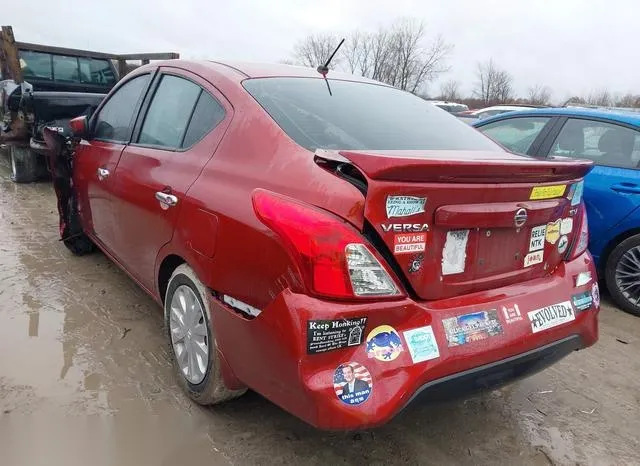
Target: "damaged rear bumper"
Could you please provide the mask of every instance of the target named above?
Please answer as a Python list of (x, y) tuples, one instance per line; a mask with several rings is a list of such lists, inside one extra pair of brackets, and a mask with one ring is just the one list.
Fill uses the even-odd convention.
[[(212, 318), (219, 349), (227, 366), (225, 379), (232, 389), (236, 385), (246, 385), (298, 417), (319, 428), (345, 430), (372, 427), (386, 423), (411, 403), (459, 396), (496, 387), (533, 373), (557, 361), (573, 351), (593, 345), (598, 339), (598, 301), (580, 312), (574, 307), (573, 319), (534, 331), (531, 313), (545, 307), (572, 301), (572, 296), (591, 292), (596, 280), (576, 288), (574, 279), (579, 273), (589, 271), (596, 277), (591, 255), (586, 253), (571, 262), (564, 262), (549, 276), (523, 283), (449, 299), (425, 303), (407, 299), (359, 304), (329, 302), (285, 290), (255, 319), (246, 319), (213, 297), (211, 301)], [(489, 333), (472, 333), (459, 341), (453, 338), (449, 323), (481, 312), (500, 322), (499, 331), (495, 328)], [(389, 342), (388, 336), (393, 336), (401, 346), (389, 352), (379, 348)], [(353, 393), (343, 387), (352, 371), (360, 383), (352, 382)], [(315, 341), (325, 327), (327, 339), (319, 343)], [(357, 325), (362, 327), (359, 334), (350, 331)]]

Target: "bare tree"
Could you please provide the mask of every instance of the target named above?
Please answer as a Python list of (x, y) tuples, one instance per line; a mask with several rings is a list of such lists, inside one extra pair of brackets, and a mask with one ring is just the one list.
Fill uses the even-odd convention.
[(460, 84), (457, 80), (450, 80), (443, 83), (440, 87), (440, 99), (448, 101), (456, 101), (461, 98), (459, 90)]
[(640, 95), (636, 95), (629, 93), (625, 94), (616, 98), (615, 105), (619, 107), (635, 108), (640, 107)]
[(612, 99), (611, 95), (608, 90), (604, 89), (600, 89), (590, 93), (587, 99), (587, 103), (591, 105), (604, 106), (612, 106)]
[(546, 86), (540, 84), (536, 84), (536, 85), (528, 89), (528, 103), (535, 105), (548, 105), (550, 101), (551, 95), (551, 90)]
[[(341, 68), (347, 71), (380, 81), (417, 94), (427, 83), (448, 69), (446, 62), (453, 47), (438, 36), (426, 44), (426, 26), (421, 22), (411, 19), (401, 18), (386, 28), (381, 28), (371, 33), (356, 31), (349, 34), (341, 50), (332, 63), (334, 68)], [(310, 36), (296, 44), (292, 55), (297, 63), (307, 66), (316, 66), (328, 57), (338, 44), (337, 36), (330, 35)]]
[(490, 105), (504, 103), (512, 99), (513, 94), (512, 81), (512, 77), (507, 71), (499, 69), (494, 63), (492, 59), (483, 63), (478, 63), (478, 67), (477, 76), (478, 80), (474, 94), (486, 105)]
[[(309, 36), (297, 43), (294, 47), (292, 55), (292, 59), (294, 63), (301, 65), (315, 68), (320, 65), (324, 64), (339, 43), (339, 39), (334, 34), (319, 34)], [(334, 68), (339, 64), (340, 58), (335, 56), (329, 68)]]

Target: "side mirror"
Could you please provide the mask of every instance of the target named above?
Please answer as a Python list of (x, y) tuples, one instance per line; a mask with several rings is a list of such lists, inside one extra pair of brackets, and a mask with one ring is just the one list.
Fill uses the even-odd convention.
[(83, 139), (87, 139), (89, 135), (89, 125), (87, 116), (85, 115), (71, 119), (69, 123), (73, 136), (77, 138)]

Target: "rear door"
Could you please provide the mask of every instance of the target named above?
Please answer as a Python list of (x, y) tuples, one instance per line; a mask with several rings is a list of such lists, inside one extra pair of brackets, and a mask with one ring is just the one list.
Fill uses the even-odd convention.
[(187, 192), (213, 154), (231, 118), (232, 109), (229, 103), (206, 81), (197, 75), (174, 68), (161, 68), (153, 87), (152, 94), (144, 105), (131, 143), (124, 151), (116, 171), (115, 200), (115, 222), (117, 226), (117, 257), (134, 276), (149, 289), (154, 289), (154, 268), (157, 255), (162, 246), (171, 241), (181, 207), (185, 201)]
[(114, 188), (113, 175), (121, 155), (130, 138), (134, 123), (134, 119), (150, 81), (150, 74), (142, 74), (126, 81), (113, 92), (92, 120), (92, 135), (90, 140), (84, 140), (78, 145), (74, 158), (74, 182), (78, 197), (79, 207), (84, 229), (95, 237), (108, 251), (113, 252), (114, 242), (114, 226), (112, 199)]
[(640, 162), (640, 132), (634, 128), (596, 119), (576, 118), (568, 118), (552, 141), (542, 148), (544, 155), (555, 156), (565, 156), (593, 160), (596, 166), (585, 178), (584, 199), (589, 219), (590, 234), (593, 241), (597, 241), (608, 231), (614, 227), (640, 206), (640, 174), (637, 167)]

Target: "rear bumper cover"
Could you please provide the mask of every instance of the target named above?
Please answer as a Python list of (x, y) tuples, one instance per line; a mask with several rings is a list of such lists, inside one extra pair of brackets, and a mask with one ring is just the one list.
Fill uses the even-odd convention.
[[(543, 278), (464, 296), (426, 303), (406, 299), (359, 304), (328, 302), (284, 290), (256, 319), (248, 320), (212, 297), (210, 307), (219, 350), (226, 365), (222, 370), (229, 389), (246, 385), (303, 420), (319, 428), (342, 430), (372, 427), (386, 423), (411, 402), (447, 398), (497, 386), (533, 373), (555, 362), (572, 351), (593, 345), (598, 339), (598, 306), (576, 313), (573, 320), (534, 332), (527, 313), (554, 304), (570, 301), (573, 295), (591, 290), (595, 280), (581, 287), (575, 287), (575, 275), (589, 270), (596, 277), (593, 261), (587, 252), (572, 261), (561, 263), (553, 273)], [(354, 320), (367, 317), (361, 344), (309, 355), (307, 335), (310, 320)], [(443, 320), (495, 309), (503, 331), (492, 336), (452, 344), (447, 337)], [(392, 327), (400, 337), (404, 349), (392, 359), (378, 359), (367, 351), (367, 335), (382, 325)], [(340, 372), (346, 363), (361, 372), (358, 377), (370, 380), (370, 392), (362, 391), (355, 404), (344, 400), (339, 394)], [(413, 329), (432, 329), (440, 353), (435, 357), (416, 360), (407, 343)], [(512, 308), (517, 303), (521, 318), (507, 322), (502, 307)]]

